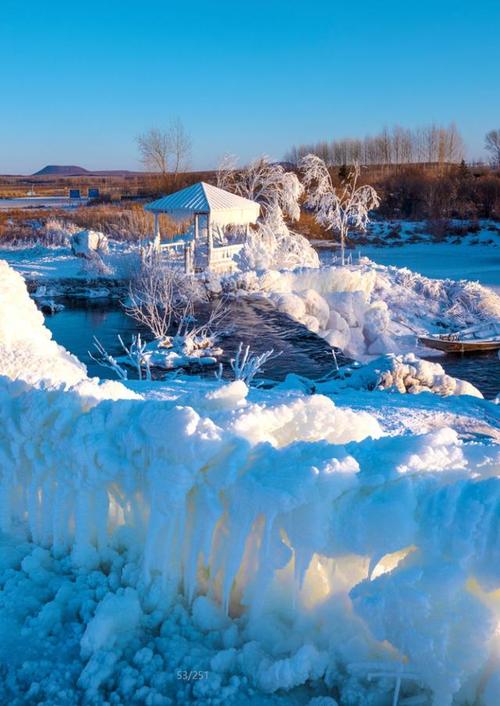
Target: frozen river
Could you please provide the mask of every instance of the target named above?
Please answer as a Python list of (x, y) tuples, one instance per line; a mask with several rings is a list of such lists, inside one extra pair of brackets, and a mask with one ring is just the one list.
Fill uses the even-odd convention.
[(88, 198), (70, 198), (67, 196), (39, 196), (29, 196), (31, 197), (5, 198), (0, 199), (0, 210), (23, 209), (21, 210), (42, 208), (53, 209), (69, 209), (84, 205), (88, 203)]
[[(491, 287), (500, 293), (500, 248), (484, 245), (457, 245), (445, 243), (441, 244), (409, 244), (399, 247), (390, 247), (384, 248), (372, 246), (363, 246), (351, 251), (354, 262), (359, 255), (367, 257), (374, 261), (387, 266), (406, 267), (411, 270), (432, 278), (467, 279), (477, 281), (484, 285)], [(325, 253), (321, 259), (325, 259), (329, 256)]]

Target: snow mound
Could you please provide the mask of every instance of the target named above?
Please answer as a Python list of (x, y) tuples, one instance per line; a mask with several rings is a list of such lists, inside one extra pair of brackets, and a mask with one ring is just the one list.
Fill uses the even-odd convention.
[(388, 390), (403, 393), (417, 394), (424, 391), (433, 392), (442, 396), (457, 395), (469, 395), (482, 398), (482, 393), (470, 383), (447, 375), (441, 365), (420, 359), (412, 353), (402, 355), (389, 354), (355, 368), (341, 369), (339, 377), (317, 386), (322, 393), (337, 393), (343, 390), (351, 389), (368, 390)]
[[(325, 395), (306, 396), (290, 391), (251, 391), (240, 382), (195, 388), (182, 398), (145, 399), (119, 384), (99, 397), (99, 384), (51, 340), (18, 277), (3, 266), (1, 281), (2, 358), (12, 361), (0, 379), (0, 526), (3, 532), (0, 556), (0, 698), (4, 703), (99, 704), (264, 704), (270, 694), (275, 704), (286, 704), (303, 687), (302, 701), (317, 704), (390, 704), (398, 672), (407, 668), (413, 680), (403, 680), (402, 695), (432, 697), (434, 706), (480, 701), (491, 706), (497, 675), (500, 568), (500, 487), (498, 447), (483, 437), (464, 442), (452, 428), (386, 437), (373, 415), (337, 405)], [(23, 368), (16, 361), (26, 343), (31, 343)], [(315, 296), (308, 297), (320, 316), (322, 307)], [(15, 310), (17, 332), (9, 332)]]
[(104, 253), (108, 252), (108, 240), (106, 235), (101, 232), (90, 230), (83, 230), (75, 233), (71, 236), (71, 249), (74, 255), (85, 258), (92, 258), (97, 252)]
[(86, 378), (86, 368), (80, 361), (52, 340), (50, 331), (44, 326), (44, 317), (27, 294), (25, 284), (21, 276), (12, 270), (5, 261), (0, 260), (0, 374), (5, 375), (12, 379), (19, 379), (34, 384), (43, 381), (51, 386), (66, 385), (72, 386)]

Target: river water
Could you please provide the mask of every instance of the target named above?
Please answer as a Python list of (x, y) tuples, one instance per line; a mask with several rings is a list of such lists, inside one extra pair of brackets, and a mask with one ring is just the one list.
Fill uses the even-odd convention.
[[(229, 359), (233, 357), (240, 341), (257, 354), (273, 348), (275, 352), (281, 352), (280, 356), (268, 362), (264, 370), (264, 378), (276, 381), (283, 380), (287, 373), (293, 373), (313, 379), (321, 378), (333, 370), (334, 362), (330, 347), (319, 337), (275, 309), (266, 302), (240, 298), (228, 301), (226, 317), (219, 326), (224, 332), (219, 343), (224, 350), (223, 361), (226, 375), (230, 374)], [(46, 317), (46, 324), (57, 341), (87, 365), (90, 374), (105, 378), (116, 378), (114, 371), (95, 364), (88, 352), (93, 350), (93, 337), (97, 337), (110, 354), (122, 353), (118, 339), (119, 333), (126, 344), (139, 330), (147, 341), (149, 336), (134, 320), (127, 316), (119, 304), (106, 301), (84, 302), (80, 300), (67, 300), (65, 309), (55, 315)], [(448, 355), (432, 359), (441, 364), (448, 374), (470, 381), (488, 398), (493, 398), (500, 391), (500, 362), (496, 353), (477, 356)], [(350, 360), (338, 353), (338, 365), (347, 364)], [(204, 373), (213, 376), (213, 369)]]
[[(264, 369), (264, 377), (276, 381), (284, 379), (288, 373), (295, 373), (315, 380), (334, 370), (334, 361), (330, 346), (322, 339), (274, 308), (266, 302), (239, 298), (228, 301), (224, 318), (217, 328), (221, 330), (220, 346), (225, 351), (221, 359), (229, 376), (230, 370), (229, 361), (235, 354), (240, 341), (255, 353), (261, 353), (271, 349), (281, 354), (270, 361)], [(119, 304), (107, 302), (83, 302), (79, 300), (69, 300), (65, 302), (66, 309), (54, 315), (46, 317), (46, 325), (52, 332), (55, 340), (86, 364), (91, 375), (107, 378), (117, 378), (114, 372), (95, 363), (88, 353), (93, 350), (94, 336), (98, 338), (108, 352), (114, 355), (123, 353), (118, 340), (118, 333), (127, 345), (133, 335), (140, 331), (146, 341), (152, 337), (122, 310)], [(339, 353), (337, 357), (339, 365), (346, 364), (350, 360)], [(200, 314), (200, 321), (207, 317), (203, 310)], [(213, 376), (215, 368), (205, 373)]]

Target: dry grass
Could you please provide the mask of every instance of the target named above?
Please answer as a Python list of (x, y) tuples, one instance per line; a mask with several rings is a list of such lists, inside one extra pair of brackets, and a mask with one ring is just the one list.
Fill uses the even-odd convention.
[[(69, 232), (81, 229), (89, 229), (102, 232), (114, 240), (135, 242), (153, 236), (153, 216), (144, 210), (142, 203), (125, 202), (120, 204), (100, 204), (81, 207), (71, 211), (59, 209), (44, 209), (0, 211), (0, 242), (9, 243), (23, 243), (35, 241), (43, 242), (47, 231), (51, 231), (51, 223), (58, 221), (62, 229), (66, 228)], [(186, 224), (175, 223), (167, 215), (161, 215), (160, 220), (161, 234), (167, 238), (184, 231)]]

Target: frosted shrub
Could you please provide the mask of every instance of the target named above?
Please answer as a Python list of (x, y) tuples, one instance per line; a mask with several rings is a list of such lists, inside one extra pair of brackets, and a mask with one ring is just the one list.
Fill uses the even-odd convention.
[(245, 270), (292, 269), (299, 267), (306, 267), (319, 268), (319, 256), (307, 240), (299, 234), (289, 231), (273, 232), (269, 226), (263, 224), (258, 231), (250, 233), (239, 257), (239, 266)]
[(146, 326), (156, 339), (162, 339), (168, 336), (171, 325), (175, 322), (182, 325), (193, 313), (194, 303), (204, 298), (203, 290), (197, 281), (177, 270), (166, 267), (162, 262), (161, 258), (154, 250), (146, 254), (130, 285), (127, 312), (131, 316), (142, 325)]
[(70, 238), (79, 228), (74, 224), (62, 221), (56, 218), (49, 218), (46, 222), (40, 237), (43, 244), (50, 247), (68, 246), (70, 243)]
[[(206, 291), (197, 279), (185, 275), (180, 271), (166, 267), (156, 252), (152, 249), (144, 258), (140, 268), (131, 282), (126, 310), (129, 315), (149, 330), (155, 339), (142, 348), (135, 346), (136, 356), (151, 366), (165, 369), (214, 364), (223, 351), (216, 345), (219, 335), (217, 329), (226, 312), (223, 301), (212, 308), (206, 323), (197, 324), (195, 316), (195, 304), (206, 300)], [(130, 362), (135, 357), (124, 346)], [(139, 371), (141, 365), (136, 365)]]
[(109, 368), (115, 372), (120, 380), (127, 380), (127, 372), (119, 363), (115, 357), (108, 353), (100, 341), (94, 335), (94, 345), (96, 353), (88, 352), (90, 358), (103, 367)]

